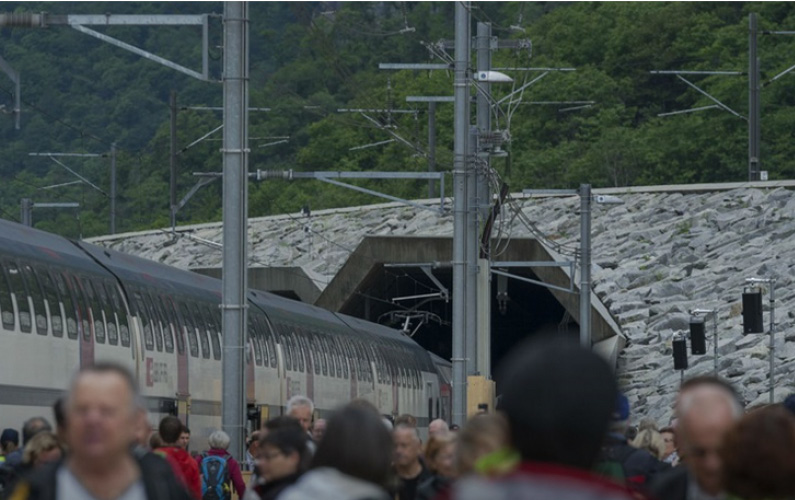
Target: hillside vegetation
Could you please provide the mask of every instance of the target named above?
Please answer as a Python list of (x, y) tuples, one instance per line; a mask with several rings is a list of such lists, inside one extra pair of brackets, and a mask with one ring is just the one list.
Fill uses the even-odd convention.
[[(660, 118), (657, 114), (715, 104), (674, 76), (649, 74), (656, 69), (721, 70), (748, 71), (748, 13), (758, 13), (760, 30), (795, 30), (794, 3), (642, 2), (491, 2), (473, 4), (473, 23), (491, 21), (499, 38), (530, 38), (533, 50), (495, 50), (494, 67), (572, 67), (575, 72), (553, 72), (526, 89), (508, 124), (503, 117), (498, 124), (510, 132), (509, 156), (492, 163), (512, 189), (573, 187), (585, 182), (598, 186), (735, 181), (747, 180), (747, 121), (719, 108)], [(443, 71), (379, 71), (378, 62), (437, 62), (422, 43), (453, 38), (454, 3), (450, 2), (251, 2), (251, 107), (270, 107), (270, 112), (251, 112), (250, 169), (426, 171), (427, 105), (404, 102), (408, 95), (452, 95), (452, 73)], [(19, 198), (30, 197), (37, 202), (78, 201), (80, 209), (38, 209), (33, 212), (36, 227), (71, 236), (93, 236), (108, 232), (109, 198), (85, 183), (46, 189), (78, 178), (46, 157), (29, 156), (33, 152), (108, 153), (115, 142), (118, 152), (118, 232), (169, 225), (169, 91), (178, 92), (178, 106), (220, 106), (222, 101), (221, 83), (201, 82), (65, 27), (0, 29), (0, 55), (22, 75), (22, 130), (14, 130), (12, 115), (0, 113), (0, 217), (19, 219)], [(760, 35), (759, 47), (762, 69), (762, 167), (774, 179), (789, 179), (795, 174), (793, 130), (795, 123), (795, 71), (772, 83), (771, 78), (794, 64), (795, 41), (792, 36)], [(250, 184), (250, 216), (370, 203), (376, 198), (314, 181), (268, 181)], [(192, 27), (96, 27), (103, 32), (195, 69), (201, 66), (200, 30)], [(221, 2), (4, 2), (0, 11), (66, 13), (223, 13)], [(179, 154), (179, 199), (195, 184), (193, 173), (221, 171), (220, 133)], [(691, 81), (744, 117), (748, 111), (748, 77), (742, 76), (693, 76)], [(179, 223), (218, 220), (221, 216), (220, 181), (201, 189), (179, 213)], [(178, 116), (178, 144), (181, 149), (222, 123), (220, 112), (181, 110)], [(437, 105), (437, 163), (440, 170), (452, 169), (453, 105)], [(60, 159), (65, 165), (109, 193), (109, 157)], [(351, 149), (390, 139), (388, 132), (358, 114), (337, 112), (341, 108), (416, 108), (416, 114), (371, 113), (371, 117), (406, 140), (363, 149)], [(408, 198), (427, 197), (426, 182), (371, 181), (358, 184)], [(212, 18), (210, 59), (214, 77), (220, 77), (222, 30), (219, 16)], [(12, 83), (0, 74), (0, 112), (13, 108)], [(531, 104), (551, 101), (595, 101), (588, 107)], [(537, 72), (509, 72), (519, 85), (541, 75)], [(512, 91), (511, 85), (492, 86), (498, 99)]]

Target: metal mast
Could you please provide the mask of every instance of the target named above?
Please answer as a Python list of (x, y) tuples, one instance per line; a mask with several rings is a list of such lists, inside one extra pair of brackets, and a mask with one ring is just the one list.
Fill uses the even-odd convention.
[(755, 13), (749, 13), (749, 111), (748, 122), (749, 126), (748, 159), (749, 181), (760, 181), (761, 161), (761, 153), (760, 149), (761, 135), (760, 124), (761, 112), (759, 59), (757, 53), (758, 30), (757, 25), (757, 17)]
[(469, 126), (469, 84), (468, 70), (470, 54), (469, 17), (470, 2), (460, 2), (455, 3), (455, 72), (454, 89), (455, 107), (454, 130), (454, 198), (453, 263), (453, 345), (452, 362), (453, 370), (452, 419), (454, 424), (463, 425), (466, 420), (467, 397), (465, 336), (466, 332), (465, 295), (467, 273), (466, 258), (466, 242), (467, 188), (466, 182)]
[(248, 142), (248, 2), (224, 2), (224, 60), (223, 83), (224, 102), (223, 161), (223, 270), (222, 323), (223, 327), (222, 428), (232, 437), (229, 450), (234, 457), (242, 458), (245, 409), (245, 351), (247, 327), (247, 304), (246, 300), (247, 280), (246, 266), (247, 258), (247, 200)]

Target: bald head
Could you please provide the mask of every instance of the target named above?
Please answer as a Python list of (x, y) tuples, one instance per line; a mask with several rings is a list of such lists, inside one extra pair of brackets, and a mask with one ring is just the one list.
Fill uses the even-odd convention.
[(742, 415), (742, 408), (734, 393), (719, 384), (704, 383), (685, 388), (681, 393), (677, 405), (678, 424), (677, 429), (677, 439), (682, 460), (690, 471), (701, 489), (706, 493), (714, 496), (722, 492), (721, 475), (722, 464), (718, 453), (726, 433)]
[(430, 422), (428, 430), (429, 432), (429, 436), (434, 436), (443, 437), (449, 434), (449, 429), (448, 425), (443, 419), (437, 419)]

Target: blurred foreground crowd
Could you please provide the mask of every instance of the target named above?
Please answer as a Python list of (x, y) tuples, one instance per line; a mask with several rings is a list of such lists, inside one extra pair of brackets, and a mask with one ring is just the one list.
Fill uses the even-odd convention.
[(288, 402), (286, 415), (271, 420), (247, 438), (245, 454), (239, 462), (227, 452), (231, 438), (220, 429), (210, 433), (204, 453), (189, 453), (190, 432), (177, 417), (165, 417), (154, 434), (149, 427), (145, 403), (138, 391), (133, 377), (125, 368), (101, 363), (78, 372), (66, 397), (55, 404), (55, 429), (42, 417), (27, 420), (22, 430), (22, 448), (18, 431), (6, 428), (0, 437), (0, 496), (14, 500), (226, 500), (234, 497), (249, 500), (482, 500), (521, 499), (556, 500), (776, 500), (795, 499), (795, 399), (747, 411), (730, 383), (715, 377), (697, 377), (682, 383), (675, 405), (675, 418), (664, 426), (643, 418), (637, 428), (627, 425), (633, 419), (627, 399), (619, 393), (611, 368), (597, 355), (563, 339), (536, 339), (517, 349), (503, 365), (499, 412), (475, 416), (459, 429), (439, 420), (431, 421), (425, 433), (410, 414), (388, 419), (366, 400), (354, 400), (324, 419), (313, 420), (314, 407), (310, 399), (298, 395)]

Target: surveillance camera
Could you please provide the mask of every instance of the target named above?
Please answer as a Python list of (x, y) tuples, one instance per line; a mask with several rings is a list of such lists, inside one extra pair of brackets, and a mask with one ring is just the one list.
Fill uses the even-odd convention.
[(615, 196), (607, 195), (598, 195), (594, 197), (596, 203), (603, 204), (623, 204), (624, 202), (622, 199)]

